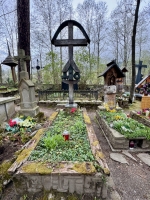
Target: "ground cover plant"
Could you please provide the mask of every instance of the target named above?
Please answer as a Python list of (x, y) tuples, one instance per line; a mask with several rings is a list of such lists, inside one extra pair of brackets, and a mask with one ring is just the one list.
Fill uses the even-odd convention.
[(150, 140), (150, 128), (135, 120), (131, 118), (125, 114), (121, 111), (116, 111), (115, 109), (111, 110), (106, 106), (106, 110), (104, 111), (99, 111), (100, 116), (103, 117), (110, 127), (116, 130), (127, 138), (129, 139), (141, 137), (145, 137), (146, 139)]
[[(92, 153), (89, 142), (85, 123), (84, 122), (82, 111), (79, 109), (72, 108), (70, 111), (70, 109), (66, 110), (61, 110), (58, 114), (52, 125), (45, 133), (39, 142), (37, 146), (34, 151), (33, 150), (29, 158), (30, 161), (46, 161), (50, 162), (71, 161), (77, 161), (82, 162), (86, 161), (91, 162), (89, 161), (94, 161), (95, 159)], [(70, 133), (69, 140), (65, 140), (63, 136), (63, 132), (66, 130)]]

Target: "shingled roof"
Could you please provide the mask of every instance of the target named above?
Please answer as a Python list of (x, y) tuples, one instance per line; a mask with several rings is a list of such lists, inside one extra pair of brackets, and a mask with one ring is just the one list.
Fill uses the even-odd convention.
[(116, 78), (120, 78), (125, 77), (125, 76), (119, 66), (117, 65), (115, 60), (112, 60), (111, 62), (107, 64), (107, 68), (103, 73), (98, 76), (98, 77), (105, 76), (110, 69), (114, 67), (116, 68), (114, 69), (116, 69), (118, 73), (118, 77)]

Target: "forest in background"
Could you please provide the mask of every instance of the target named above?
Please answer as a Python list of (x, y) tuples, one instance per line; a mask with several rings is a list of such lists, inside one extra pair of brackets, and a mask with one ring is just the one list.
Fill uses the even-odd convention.
[[(78, 4), (77, 8), (73, 10), (72, 1), (68, 0), (30, 0), (30, 28), (31, 68), (32, 78), (34, 82), (58, 84), (61, 82), (61, 71), (68, 59), (68, 48), (65, 47), (61, 48), (55, 48), (51, 43), (52, 38), (59, 25), (66, 20), (70, 19), (78, 21), (83, 26), (91, 41), (87, 47), (78, 47), (74, 48), (74, 59), (81, 72), (81, 83), (94, 84), (102, 83), (102, 79), (96, 77), (105, 70), (107, 63), (116, 58), (116, 61), (121, 68), (126, 67), (129, 72), (127, 73), (126, 82), (130, 85), (131, 75), (131, 44), (134, 15), (136, 1), (132, 0), (123, 0), (119, 1), (117, 6), (109, 15), (108, 12), (106, 1), (84, 0), (83, 4)], [(9, 45), (12, 56), (17, 55), (17, 45), (18, 41), (17, 30), (17, 18), (16, 1), (6, 0), (0, 0), (0, 40), (1, 48), (0, 52), (1, 62), (5, 59), (8, 54), (7, 45), (7, 40)], [(149, 36), (150, 28), (149, 22), (150, 20), (150, 2), (140, 10), (136, 38), (136, 64), (141, 60), (149, 67), (142, 69), (143, 76), (150, 74), (150, 34)], [(3, 81), (11, 80), (11, 70), (4, 70), (5, 66), (2, 64)], [(83, 37), (78, 28), (74, 28), (74, 38), (83, 38)], [(58, 37), (63, 39), (67, 38), (68, 31), (66, 27)], [(41, 69), (37, 73), (36, 66), (39, 65)]]

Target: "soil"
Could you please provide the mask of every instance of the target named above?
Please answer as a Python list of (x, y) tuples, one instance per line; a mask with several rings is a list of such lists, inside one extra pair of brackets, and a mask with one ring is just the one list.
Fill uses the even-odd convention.
[[(145, 164), (137, 157), (137, 153), (131, 153), (137, 160), (137, 162), (133, 160), (130, 158), (126, 157), (127, 162), (128, 160), (129, 165), (120, 163), (112, 160), (110, 157), (110, 153), (112, 152), (109, 146), (107, 141), (101, 131), (96, 121), (96, 117), (95, 110), (91, 110), (89, 109), (87, 110), (92, 122), (94, 130), (100, 143), (100, 145), (105, 156), (108, 165), (110, 170), (111, 175), (115, 184), (115, 188), (116, 190), (119, 194), (122, 200), (130, 200), (128, 199), (137, 200), (150, 200), (150, 167)], [(0, 149), (0, 164), (5, 160), (9, 160), (13, 158), (14, 153), (22, 147), (22, 145), (19, 141), (13, 142), (6, 139), (3, 142), (3, 149)], [(12, 182), (10, 182), (5, 188), (1, 197), (0, 198), (2, 200), (16, 200), (14, 187), (13, 186)], [(44, 112), (45, 116), (50, 116), (53, 111), (57, 109), (55, 108), (40, 107), (40, 111)], [(139, 110), (139, 106), (140, 104), (138, 101), (137, 103), (131, 106), (130, 109), (126, 109), (124, 112), (129, 113), (131, 109), (134, 110)], [(16, 107), (16, 112), (18, 109), (18, 107)]]

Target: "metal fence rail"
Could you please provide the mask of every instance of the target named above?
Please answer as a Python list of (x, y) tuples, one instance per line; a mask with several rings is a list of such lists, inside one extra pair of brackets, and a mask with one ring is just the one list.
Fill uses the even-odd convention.
[[(69, 95), (69, 91), (65, 90), (42, 90), (40, 91), (40, 90), (38, 91), (39, 101), (42, 100), (51, 100), (60, 99), (65, 100)], [(84, 99), (82, 98), (89, 100), (93, 100), (91, 99), (98, 100), (98, 91), (90, 90), (74, 90), (74, 99)]]

